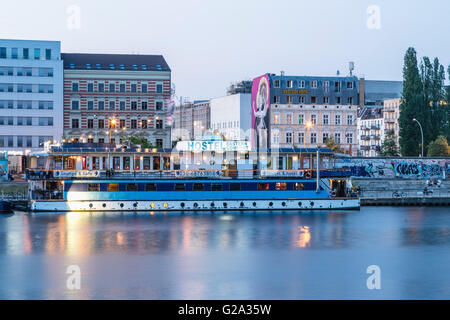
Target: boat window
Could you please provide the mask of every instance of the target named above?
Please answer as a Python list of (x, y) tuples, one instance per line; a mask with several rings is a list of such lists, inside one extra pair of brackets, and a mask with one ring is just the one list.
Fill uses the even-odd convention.
[(294, 189), (297, 190), (304, 190), (304, 184), (302, 183), (295, 183), (294, 185)]
[(258, 183), (258, 190), (261, 191), (268, 191), (269, 189), (269, 183)]
[(138, 191), (138, 187), (136, 183), (127, 183), (126, 190), (129, 191)]
[(147, 183), (145, 189), (145, 191), (155, 191), (157, 190), (156, 185), (156, 183)]
[(186, 185), (183, 183), (175, 183), (175, 191), (186, 191)]
[(107, 191), (111, 192), (115, 192), (119, 191), (119, 184), (117, 183), (108, 183), (107, 187)]
[(98, 183), (88, 183), (88, 191), (99, 192), (100, 190), (100, 184)]
[(202, 183), (194, 183), (193, 186), (193, 191), (204, 191), (205, 189), (204, 184)]
[(278, 191), (286, 191), (287, 189), (287, 184), (284, 182), (280, 182), (276, 183), (275, 189)]
[(230, 183), (230, 191), (240, 191), (241, 189), (241, 184), (239, 183)]
[(211, 190), (214, 191), (222, 191), (223, 189), (223, 185), (219, 183), (213, 183), (211, 187)]

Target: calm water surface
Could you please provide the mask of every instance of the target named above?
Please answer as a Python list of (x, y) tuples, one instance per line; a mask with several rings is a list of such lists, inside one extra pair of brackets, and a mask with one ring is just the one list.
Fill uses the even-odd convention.
[[(363, 207), (361, 211), (305, 212), (252, 212), (187, 214), (175, 213), (104, 213), (28, 214), (0, 215), (0, 299), (450, 299), (450, 211), (448, 207), (415, 208), (383, 207)], [(368, 290), (366, 284), (368, 265), (378, 265), (381, 269), (381, 290)], [(81, 268), (81, 290), (67, 290), (67, 268), (72, 264)]]

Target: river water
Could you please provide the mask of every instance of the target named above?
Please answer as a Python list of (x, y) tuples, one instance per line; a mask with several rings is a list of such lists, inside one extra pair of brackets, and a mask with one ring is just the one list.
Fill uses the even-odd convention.
[[(95, 213), (31, 214), (17, 212), (13, 215), (0, 215), (0, 299), (450, 299), (450, 211), (448, 207), (364, 207), (359, 211), (269, 212), (201, 213)], [(366, 269), (373, 264), (379, 267), (380, 289), (369, 290), (366, 283), (369, 276)]]

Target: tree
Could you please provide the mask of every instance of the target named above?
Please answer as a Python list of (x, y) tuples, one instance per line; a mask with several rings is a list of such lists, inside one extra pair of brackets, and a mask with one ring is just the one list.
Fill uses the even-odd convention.
[(343, 149), (342, 149), (340, 144), (336, 142), (333, 138), (326, 138), (324, 142), (325, 144), (325, 148), (331, 149), (333, 152), (338, 153), (344, 153), (347, 152)]
[(122, 137), (121, 136), (122, 140), (127, 140), (131, 143), (129, 144), (140, 145), (141, 147), (142, 148), (154, 148), (154, 146), (148, 141), (146, 137), (142, 136), (128, 136), (126, 137)]
[(396, 142), (395, 136), (393, 131), (389, 131), (385, 139), (382, 144), (380, 154), (381, 156), (390, 157), (395, 157), (399, 156), (398, 148)]
[(442, 136), (438, 136), (438, 138), (430, 143), (427, 148), (428, 150), (427, 156), (431, 157), (445, 157), (450, 156), (450, 148), (447, 141), (446, 137), (441, 135)]
[(403, 83), (402, 102), (400, 106), (399, 126), (400, 130), (400, 150), (402, 155), (407, 156), (417, 156), (421, 151), (421, 135), (416, 123), (411, 120), (415, 118), (422, 123), (426, 123), (426, 113), (424, 110), (423, 105), (424, 99), (422, 82), (419, 73), (419, 69), (417, 65), (417, 60), (415, 48), (409, 48), (406, 53), (404, 58), (403, 75), (404, 82)]

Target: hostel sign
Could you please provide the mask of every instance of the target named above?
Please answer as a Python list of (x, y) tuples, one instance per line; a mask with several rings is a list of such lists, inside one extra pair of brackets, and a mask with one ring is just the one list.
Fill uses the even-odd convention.
[(241, 151), (246, 152), (251, 151), (250, 141), (181, 141), (177, 143), (177, 151), (198, 152), (212, 152), (212, 151), (216, 152)]

